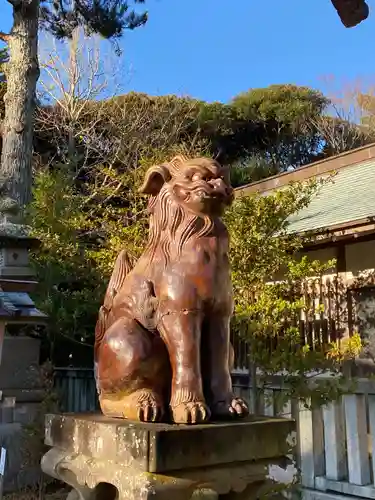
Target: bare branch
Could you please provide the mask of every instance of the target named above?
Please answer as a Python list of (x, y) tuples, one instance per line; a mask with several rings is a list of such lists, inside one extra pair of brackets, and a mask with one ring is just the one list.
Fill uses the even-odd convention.
[(7, 33), (0, 31), (0, 40), (6, 43), (8, 43), (11, 37), (11, 35)]
[(167, 96), (155, 98), (139, 94), (120, 95), (106, 99), (107, 95), (119, 94), (121, 87), (117, 82), (117, 76), (123, 83), (125, 79), (122, 72), (116, 69), (120, 61), (117, 55), (113, 62), (110, 57), (101, 55), (99, 41), (82, 36), (71, 46), (48, 40), (40, 57), (41, 73), (39, 88), (39, 99), (46, 104), (39, 109), (36, 121), (37, 134), (46, 137), (48, 144), (53, 145), (54, 150), (51, 154), (56, 161), (70, 169), (75, 181), (80, 182), (85, 179), (84, 195), (80, 197), (80, 209), (89, 217), (120, 202), (126, 207), (132, 207), (128, 215), (124, 216), (129, 224), (144, 216), (144, 204), (129, 186), (136, 182), (141, 159), (153, 155), (171, 153), (171, 145), (180, 145), (177, 152), (181, 152), (184, 135), (189, 136), (189, 144), (184, 146), (186, 154), (202, 150), (198, 135), (192, 140), (190, 132), (196, 116), (197, 103), (192, 100)]
[(319, 133), (324, 144), (324, 152), (327, 156), (336, 154), (356, 148), (374, 141), (375, 139), (375, 128), (372, 123), (371, 116), (375, 110), (366, 109), (366, 103), (371, 102), (375, 102), (374, 86), (361, 81), (347, 82), (336, 82), (332, 77), (324, 80), (327, 88), (325, 94), (329, 97), (331, 104), (325, 115), (310, 120), (310, 126)]

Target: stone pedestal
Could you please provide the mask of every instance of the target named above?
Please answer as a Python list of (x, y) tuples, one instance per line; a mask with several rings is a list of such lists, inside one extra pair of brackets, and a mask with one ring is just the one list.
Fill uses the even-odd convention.
[(222, 495), (229, 499), (241, 498), (241, 500), (257, 498), (260, 490), (266, 486), (271, 465), (285, 466), (287, 462), (285, 457), (290, 451), (290, 436), (294, 429), (294, 422), (286, 419), (257, 417), (241, 421), (192, 426), (134, 423), (117, 419), (110, 419), (98, 414), (68, 414), (64, 415), (46, 415), (46, 444), (52, 447), (42, 459), (42, 469), (45, 473), (66, 483), (74, 489), (68, 497), (84, 500), (92, 499), (101, 500), (187, 500), (191, 498), (217, 499)]

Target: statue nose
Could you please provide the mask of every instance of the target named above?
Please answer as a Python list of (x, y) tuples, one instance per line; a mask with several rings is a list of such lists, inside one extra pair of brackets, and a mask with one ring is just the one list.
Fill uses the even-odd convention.
[(211, 181), (211, 184), (215, 191), (224, 195), (227, 195), (231, 193), (231, 191), (230, 189), (222, 179), (215, 179)]

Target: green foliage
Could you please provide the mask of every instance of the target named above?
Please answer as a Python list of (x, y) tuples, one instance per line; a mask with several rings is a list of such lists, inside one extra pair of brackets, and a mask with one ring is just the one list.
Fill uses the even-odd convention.
[[(75, 343), (87, 342), (91, 344), (93, 329), (96, 320), (98, 303), (103, 294), (105, 285), (98, 269), (91, 260), (88, 250), (81, 240), (81, 232), (89, 229), (84, 213), (80, 211), (81, 199), (75, 192), (71, 177), (61, 170), (40, 172), (35, 179), (34, 199), (29, 210), (29, 215), (34, 235), (41, 240), (41, 247), (35, 252), (33, 260), (39, 281), (36, 299), (38, 304), (51, 318), (49, 329), (50, 350), (53, 357), (58, 351), (65, 336)], [(69, 364), (69, 353), (67, 351), (65, 364)]]
[(147, 199), (138, 194), (137, 187), (141, 184), (145, 170), (152, 164), (161, 162), (179, 152), (186, 152), (183, 145), (178, 148), (161, 150), (140, 160), (138, 168), (126, 170), (105, 165), (97, 165), (84, 180), (77, 181), (75, 172), (62, 165), (55, 165), (53, 169), (41, 169), (37, 172), (34, 185), (33, 200), (28, 211), (28, 218), (34, 235), (42, 244), (31, 257), (40, 283), (35, 298), (38, 305), (51, 319), (48, 331), (51, 357), (55, 365), (92, 365), (92, 348), (98, 311), (118, 253), (125, 248), (131, 256), (139, 256), (145, 244), (148, 219), (146, 208)]
[[(92, 167), (104, 165), (114, 167), (123, 171), (138, 168), (140, 158), (152, 157), (156, 151), (163, 152), (167, 146), (170, 149), (177, 148), (184, 143), (190, 144), (189, 149), (199, 148), (206, 138), (192, 128), (198, 117), (200, 103), (196, 100), (171, 96), (152, 97), (145, 94), (131, 92), (125, 95), (114, 97), (106, 100), (86, 102), (78, 118), (72, 123), (71, 117), (67, 115), (63, 107), (41, 107), (38, 113), (35, 146), (36, 151), (43, 159), (43, 163), (58, 158), (61, 163), (72, 163), (73, 168), (81, 173), (92, 172)], [(69, 141), (69, 134), (74, 136), (76, 155), (73, 159), (68, 157), (67, 145)]]
[[(321, 156), (321, 138), (312, 125), (313, 118), (322, 111), (327, 101), (319, 92), (303, 87), (280, 85), (262, 89), (256, 89), (240, 95), (231, 103), (209, 103), (189, 98), (171, 95), (154, 97), (134, 92), (102, 101), (93, 101), (86, 105), (74, 128), (74, 135), (79, 156), (75, 160), (78, 165), (112, 161), (115, 153), (117, 163), (121, 162), (128, 167), (134, 168), (140, 157), (147, 156), (150, 152), (165, 146), (166, 140), (171, 148), (185, 142), (196, 147), (197, 143), (204, 143), (207, 153), (218, 158), (222, 163), (242, 165), (254, 163), (254, 156), (259, 164), (255, 171), (250, 165), (245, 179), (257, 180), (263, 176), (282, 171), (291, 166), (301, 166)], [(57, 158), (62, 162), (67, 162), (63, 155), (72, 126), (62, 110), (53, 107), (40, 109), (37, 125), (35, 148), (39, 155)], [(258, 169), (260, 162), (264, 166)], [(244, 169), (238, 172), (244, 174)]]
[(226, 221), (231, 237), (231, 261), (235, 298), (235, 314), (233, 326), (238, 334), (244, 338), (250, 347), (250, 362), (260, 370), (263, 384), (276, 374), (283, 374), (283, 379), (289, 390), (284, 394), (303, 398), (312, 398), (313, 404), (321, 404), (325, 398), (332, 399), (347, 382), (342, 379), (337, 383), (327, 384), (315, 378), (313, 388), (308, 382), (313, 376), (327, 372), (338, 372), (344, 359), (357, 355), (360, 349), (357, 336), (340, 350), (338, 346), (317, 339), (312, 346), (302, 342), (299, 324), (302, 312), (308, 317), (318, 310), (309, 310), (312, 306), (305, 301), (302, 293), (304, 285), (309, 278), (319, 278), (334, 265), (333, 261), (329, 262), (309, 261), (306, 256), (300, 257), (304, 239), (288, 231), (288, 218), (306, 206), (319, 189), (321, 182), (313, 181), (304, 185), (297, 183), (268, 196), (256, 195), (239, 197), (226, 215)]
[[(86, 0), (75, 0), (72, 2), (65, 0), (58, 2), (51, 0), (42, 0), (40, 8), (40, 23), (43, 28), (51, 33), (58, 39), (65, 38), (71, 38), (74, 31), (78, 26), (84, 26), (88, 34), (98, 33), (104, 38), (110, 39), (120, 37), (125, 29), (132, 30), (145, 24), (147, 20), (147, 13), (138, 14), (135, 10), (129, 10), (130, 5), (128, 1), (120, 0), (98, 0), (94, 1)], [(134, 4), (139, 4), (144, 3), (144, 0), (134, 0)]]
[(235, 163), (230, 167), (231, 181), (233, 187), (239, 187), (269, 177), (278, 173), (278, 168), (267, 160), (265, 157), (259, 154)]
[(299, 123), (312, 115), (320, 114), (328, 104), (328, 100), (319, 92), (306, 87), (301, 87), (294, 85), (283, 84), (281, 85), (272, 85), (266, 88), (252, 89), (239, 95), (233, 99), (233, 106), (240, 109), (242, 114), (248, 118), (265, 122), (274, 121), (285, 124), (286, 127), (295, 128)]
[(320, 152), (321, 140), (319, 134), (311, 124), (322, 113), (330, 102), (319, 92), (309, 88), (282, 84), (284, 85), (272, 85), (266, 88), (252, 89), (235, 97), (232, 104), (244, 120), (252, 121), (258, 125), (258, 149), (264, 152), (267, 158), (280, 170), (284, 170), (291, 166), (296, 167), (312, 162)]

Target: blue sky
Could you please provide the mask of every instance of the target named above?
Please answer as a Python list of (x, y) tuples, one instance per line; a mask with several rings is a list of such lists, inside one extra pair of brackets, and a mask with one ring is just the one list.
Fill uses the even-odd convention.
[[(375, 59), (373, 50), (375, 34), (375, 10), (367, 21), (352, 29), (344, 28), (329, 0), (238, 0), (232, 4), (222, 0), (148, 0), (146, 4), (149, 11), (149, 21), (145, 27), (126, 34), (121, 43), (126, 64), (132, 69), (126, 89), (156, 94), (185, 94), (210, 101), (218, 100), (225, 102), (241, 91), (277, 83), (292, 83), (325, 89), (327, 76), (334, 76), (338, 82), (360, 79), (375, 81)], [(11, 10), (9, 4), (1, 0), (0, 30), (6, 31), (11, 25)]]

